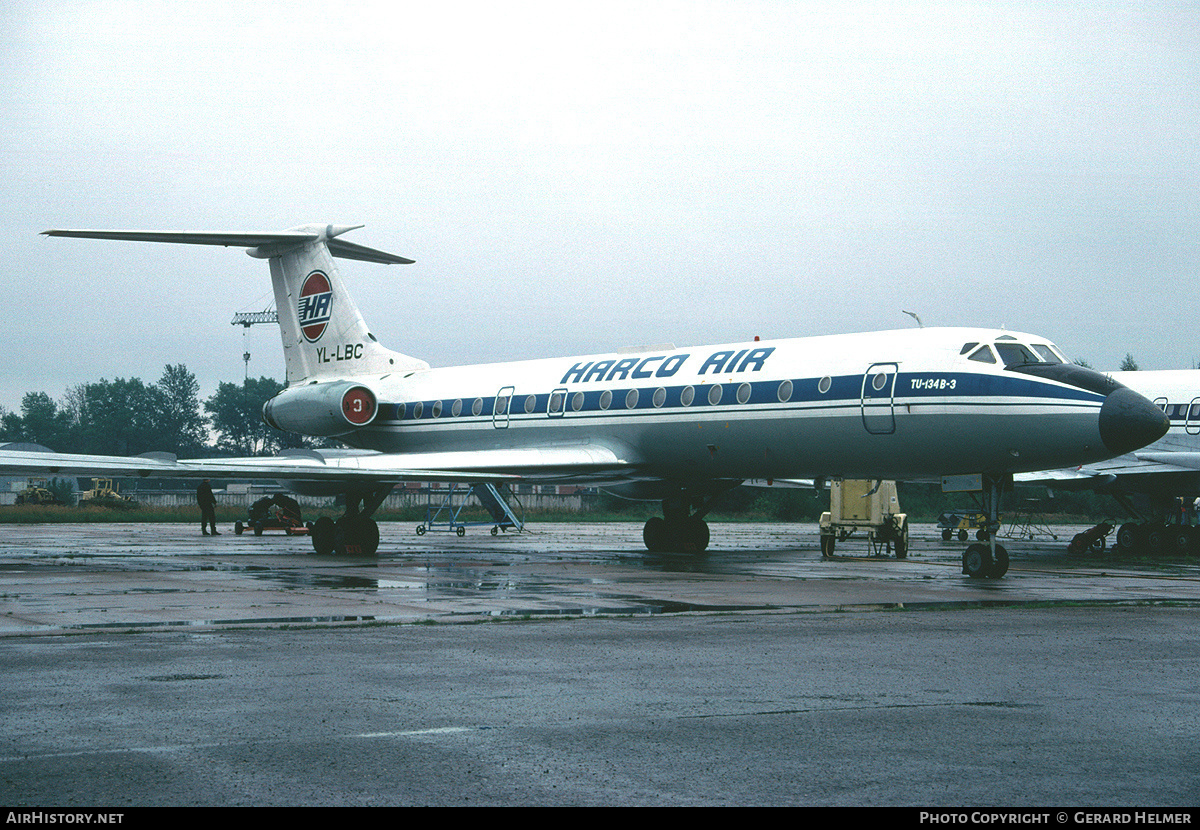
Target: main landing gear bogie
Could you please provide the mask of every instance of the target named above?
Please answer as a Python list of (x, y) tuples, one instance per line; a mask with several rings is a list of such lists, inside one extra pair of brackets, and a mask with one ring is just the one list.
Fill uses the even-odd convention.
[(373, 489), (367, 489), (346, 493), (346, 513), (336, 520), (329, 517), (321, 517), (312, 524), (309, 531), (315, 554), (323, 555), (375, 556), (378, 550), (380, 537), (378, 524), (370, 517), (379, 507), (390, 491), (391, 486), (383, 486)]
[(378, 525), (371, 517), (359, 516), (344, 516), (336, 521), (329, 517), (321, 517), (314, 522), (310, 530), (314, 552), (320, 555), (374, 556), (377, 552), (380, 538)]
[(648, 550), (654, 552), (699, 553), (705, 551), (710, 541), (710, 532), (706, 522), (694, 515), (680, 521), (668, 522), (665, 518), (656, 516), (647, 521), (643, 530), (643, 540)]
[(1200, 549), (1200, 527), (1176, 524), (1128, 522), (1119, 527), (1116, 537), (1116, 549), (1122, 555), (1146, 554), (1153, 555), (1186, 556), (1195, 556)]
[[(705, 502), (681, 493), (662, 500), (663, 516), (654, 516), (646, 522), (643, 531), (643, 541), (649, 551), (659, 553), (700, 553), (706, 550), (710, 541), (709, 527), (703, 519), (712, 503), (711, 497)], [(692, 512), (693, 505), (700, 506), (696, 512)]]

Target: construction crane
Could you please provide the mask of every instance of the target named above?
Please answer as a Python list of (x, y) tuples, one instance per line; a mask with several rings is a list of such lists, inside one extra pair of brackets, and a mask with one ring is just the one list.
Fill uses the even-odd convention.
[(232, 325), (241, 325), (246, 328), (256, 324), (271, 323), (278, 323), (278, 318), (277, 311), (270, 309), (259, 312), (243, 312), (235, 313), (231, 322)]
[[(234, 314), (231, 324), (244, 326), (243, 337), (245, 343), (245, 333), (252, 325), (269, 323), (274, 324), (278, 323), (278, 315), (275, 309), (268, 309), (258, 312), (238, 312)], [(248, 379), (248, 364), (251, 355), (247, 348), (243, 354), (245, 369), (245, 379)]]

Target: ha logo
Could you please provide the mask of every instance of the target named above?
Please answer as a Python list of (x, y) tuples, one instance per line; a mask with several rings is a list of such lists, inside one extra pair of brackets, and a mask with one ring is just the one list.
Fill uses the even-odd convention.
[(333, 294), (328, 277), (322, 271), (314, 271), (305, 279), (298, 301), (298, 314), (299, 324), (304, 337), (309, 342), (317, 342), (322, 336), (330, 319)]

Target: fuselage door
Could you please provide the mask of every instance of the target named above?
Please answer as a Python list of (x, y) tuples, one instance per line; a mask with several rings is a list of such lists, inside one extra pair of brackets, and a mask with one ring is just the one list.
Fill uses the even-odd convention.
[(1194, 398), (1189, 404), (1185, 422), (1186, 433), (1190, 435), (1196, 435), (1200, 434), (1200, 398)]
[(567, 406), (567, 390), (564, 388), (559, 388), (551, 392), (547, 405), (547, 415), (552, 418), (563, 417)]
[(495, 428), (500, 429), (507, 428), (509, 421), (509, 414), (511, 407), (512, 399), (515, 388), (511, 386), (507, 386), (500, 389), (497, 394), (493, 411), (493, 424)]
[(871, 365), (863, 375), (861, 402), (863, 424), (867, 432), (873, 434), (890, 434), (895, 432), (894, 393), (898, 367), (897, 363), (877, 363)]

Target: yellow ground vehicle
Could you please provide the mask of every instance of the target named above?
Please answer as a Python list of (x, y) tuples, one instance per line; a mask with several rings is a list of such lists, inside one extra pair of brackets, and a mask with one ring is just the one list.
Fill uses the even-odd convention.
[(970, 509), (946, 511), (941, 514), (937, 525), (940, 530), (943, 541), (950, 541), (955, 534), (960, 541), (967, 541), (970, 531), (976, 531), (976, 538), (982, 540), (986, 538), (987, 516), (975, 507)]
[(79, 494), (79, 506), (107, 507), (125, 509), (131, 509), (138, 506), (137, 500), (129, 496), (120, 495), (117, 486), (111, 478), (92, 478), (93, 488)]
[(907, 558), (909, 542), (909, 534), (906, 514), (900, 513), (895, 481), (882, 480), (847, 480), (830, 482), (830, 511), (822, 514), (820, 521), (821, 552), (825, 556), (832, 556), (837, 543), (845, 540), (857, 530), (866, 530), (869, 545), (877, 556), (894, 548), (897, 559)]
[(46, 479), (29, 479), (26, 488), (17, 494), (15, 504), (20, 505), (60, 505), (65, 504), (48, 488)]

